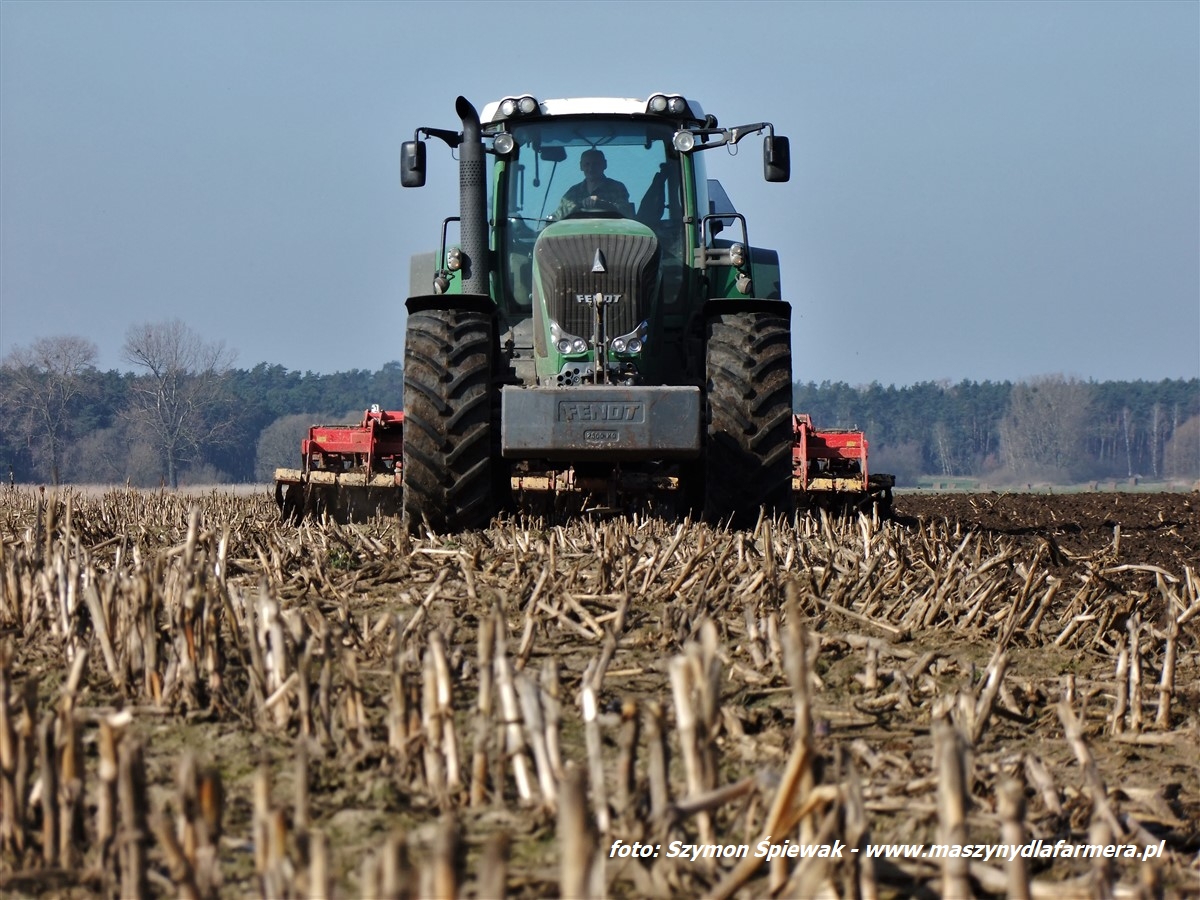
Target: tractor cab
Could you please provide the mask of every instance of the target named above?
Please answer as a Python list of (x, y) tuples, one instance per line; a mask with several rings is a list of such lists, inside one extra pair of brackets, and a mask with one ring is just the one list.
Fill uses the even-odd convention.
[[(671, 145), (673, 130), (668, 123), (623, 119), (611, 120), (585, 118), (573, 120), (539, 120), (511, 125), (512, 151), (499, 161), (495, 190), (498, 254), (504, 305), (519, 316), (522, 311), (532, 316), (533, 300), (532, 268), (535, 242), (547, 227), (555, 226), (550, 235), (580, 232), (577, 223), (591, 219), (624, 219), (645, 226), (631, 232), (653, 237), (661, 251), (659, 270), (674, 287), (675, 296), (663, 299), (678, 304), (686, 262), (682, 251), (688, 238), (684, 231), (685, 201), (682, 189), (683, 169), (680, 154)], [(598, 162), (604, 168), (590, 191), (584, 169), (585, 157), (594, 173)]]
[[(702, 150), (735, 144), (749, 134), (764, 133), (764, 166), (768, 181), (788, 180), (787, 138), (776, 137), (769, 122), (724, 129), (694, 101), (678, 95), (656, 94), (647, 99), (587, 98), (541, 101), (525, 94), (485, 105), (479, 117), (480, 136), (492, 161), (487, 181), (486, 224), (456, 217), (465, 240), (488, 246), (486, 293), (492, 298), (515, 382), (528, 386), (572, 386), (591, 383), (701, 385), (705, 378), (701, 309), (709, 299), (752, 295), (755, 267), (761, 262), (769, 292), (753, 296), (779, 300), (777, 253), (749, 248), (744, 217), (737, 214), (719, 185), (706, 179)], [(446, 234), (451, 218), (443, 224), (443, 240), (433, 268), (424, 257), (413, 285), (432, 281), (438, 293), (485, 292), (465, 285), (463, 248), (447, 245)], [(406, 143), (404, 183), (413, 187), (424, 183), (424, 142)], [(466, 135), (432, 129), (417, 129), (457, 148)]]

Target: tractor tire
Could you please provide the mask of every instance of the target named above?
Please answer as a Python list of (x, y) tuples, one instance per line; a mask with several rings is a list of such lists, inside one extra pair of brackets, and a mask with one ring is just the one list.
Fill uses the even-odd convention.
[(713, 524), (732, 521), (734, 527), (753, 527), (762, 508), (768, 515), (791, 514), (793, 503), (791, 484), (793, 435), (790, 326), (788, 318), (773, 311), (724, 312), (712, 317), (707, 324), (706, 359), (707, 386), (704, 497), (704, 518)]
[(495, 403), (492, 375), (494, 345), (492, 315), (468, 309), (432, 309), (409, 313), (404, 368), (403, 520), (410, 532), (427, 527), (438, 533), (485, 527), (495, 512), (493, 468), (494, 426), (493, 407)]

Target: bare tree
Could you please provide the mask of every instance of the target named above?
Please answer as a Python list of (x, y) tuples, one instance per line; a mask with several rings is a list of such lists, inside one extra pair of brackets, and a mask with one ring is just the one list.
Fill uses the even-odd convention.
[(1006, 461), (1011, 470), (1020, 477), (1068, 480), (1081, 464), (1090, 421), (1092, 387), (1088, 383), (1058, 375), (1050, 375), (1015, 384), (1011, 390), (1009, 411), (1000, 423), (1000, 435)]
[(132, 387), (128, 416), (154, 443), (161, 458), (166, 481), (173, 488), (178, 486), (181, 465), (196, 461), (204, 449), (221, 443), (233, 429), (235, 414), (227, 376), (235, 355), (220, 342), (207, 342), (176, 318), (172, 321), (134, 326), (128, 332), (122, 352), (126, 360), (146, 372)]
[(4, 405), (12, 410), (27, 440), (42, 451), (35, 455), (35, 465), (44, 472), (55, 486), (60, 483), (64, 450), (76, 432), (81, 412), (81, 401), (89, 394), (88, 372), (94, 372), (99, 349), (92, 341), (76, 336), (58, 336), (38, 339), (28, 346), (15, 348), (4, 360), (5, 380)]
[(955, 474), (957, 469), (956, 454), (951, 430), (944, 421), (938, 421), (933, 424), (931, 434), (933, 441), (934, 454), (940, 467), (942, 476), (951, 476)]
[(1192, 479), (1200, 479), (1200, 416), (1193, 416), (1175, 428), (1170, 439), (1165, 443), (1163, 468), (1166, 475), (1170, 477)]
[(297, 467), (300, 463), (302, 441), (307, 435), (309, 427), (325, 418), (314, 414), (303, 413), (280, 416), (263, 430), (258, 438), (255, 471), (255, 477), (261, 482), (268, 483), (274, 481), (276, 467)]

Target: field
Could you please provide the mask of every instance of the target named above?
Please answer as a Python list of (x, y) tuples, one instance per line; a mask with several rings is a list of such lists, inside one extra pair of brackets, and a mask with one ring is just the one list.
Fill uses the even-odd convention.
[[(503, 521), (478, 534), (406, 536), (392, 523), (282, 527), (270, 498), (118, 491), (97, 495), (0, 490), (0, 894), (11, 896), (525, 897), (1106, 896), (1200, 895), (1200, 498), (1195, 494), (898, 494), (895, 519), (809, 517), (733, 532), (654, 518)], [(1030, 845), (1033, 856), (964, 858), (962, 846)], [(1121, 844), (1120, 858), (1076, 858), (1087, 845)], [(786, 855), (795, 846), (834, 848), (821, 855)], [(779, 848), (778, 859), (756, 858), (758, 846)]]

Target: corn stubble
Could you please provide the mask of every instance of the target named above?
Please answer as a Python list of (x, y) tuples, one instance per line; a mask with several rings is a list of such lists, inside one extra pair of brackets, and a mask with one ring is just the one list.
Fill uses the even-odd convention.
[[(1200, 796), (1195, 762), (1200, 694), (1197, 575), (1125, 558), (1111, 533), (1086, 552), (1067, 552), (1043, 538), (967, 527), (955, 519), (800, 518), (733, 531), (655, 519), (504, 520), (467, 535), (404, 535), (394, 523), (279, 525), (270, 498), (115, 491), (94, 497), (8, 489), (0, 497), (0, 893), (51, 896), (309, 897), (684, 896), (1150, 896), (1195, 885)], [(1014, 842), (1032, 839), (1167, 844), (1163, 857), (1148, 862), (867, 858), (868, 844)], [(844, 845), (841, 858), (755, 858), (762, 841)], [(744, 858), (671, 858), (674, 843), (750, 846)], [(616, 841), (655, 845), (654, 856), (611, 856)]]

